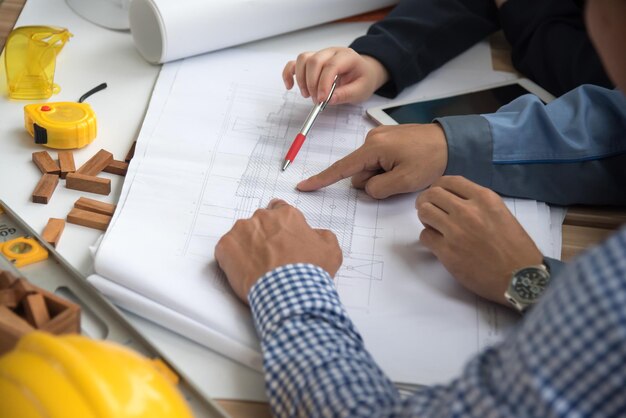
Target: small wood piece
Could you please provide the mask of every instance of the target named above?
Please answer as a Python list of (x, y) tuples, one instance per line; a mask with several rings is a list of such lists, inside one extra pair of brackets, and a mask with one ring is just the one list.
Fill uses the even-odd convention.
[(33, 327), (26, 321), (10, 309), (8, 307), (0, 305), (0, 355), (1, 355), (11, 350), (15, 345), (21, 336), (34, 330)]
[(76, 171), (74, 157), (72, 151), (58, 151), (58, 158), (60, 169), (60, 178), (65, 179), (68, 173), (72, 173)]
[(124, 161), (129, 164), (131, 160), (134, 156), (136, 144), (136, 141), (134, 141), (129, 150), (126, 156)]
[(40, 290), (44, 297), (51, 318), (52, 319), (40, 328), (42, 331), (46, 331), (55, 334), (80, 333), (80, 306), (43, 289)]
[(11, 287), (12, 290), (14, 290), (18, 303), (27, 296), (33, 294), (37, 292), (37, 288), (23, 278), (20, 278), (15, 281)]
[(114, 174), (122, 176), (125, 176), (127, 172), (129, 164), (123, 161), (115, 160), (113, 160), (108, 166), (103, 169), (103, 171)]
[(74, 207), (80, 209), (105, 215), (112, 216), (116, 208), (116, 205), (107, 203), (92, 199), (81, 197), (75, 202)]
[(16, 293), (14, 289), (5, 289), (0, 289), (0, 305), (5, 306), (9, 308), (16, 308), (18, 303), (18, 299)]
[[(80, 333), (80, 306), (34, 285), (22, 278), (17, 279), (8, 271), (0, 269), (0, 277), (4, 283), (11, 280), (10, 286), (0, 290), (0, 294), (4, 295), (6, 291), (13, 291), (16, 304), (15, 309), (0, 302), (0, 355), (11, 349), (24, 334), (31, 332), (36, 328), (54, 334)], [(32, 327), (31, 323), (37, 326)]]
[(36, 186), (34, 190), (32, 196), (32, 201), (35, 203), (47, 204), (49, 200), (54, 192), (59, 181), (59, 176), (55, 174), (44, 174)]
[(101, 230), (105, 232), (111, 220), (111, 216), (105, 215), (84, 210), (83, 209), (73, 208), (67, 216), (67, 222), (92, 228)]
[(50, 320), (50, 315), (47, 309), (43, 295), (40, 292), (26, 296), (23, 303), (26, 319), (31, 325), (38, 329), (40, 328)]
[[(50, 321), (43, 325), (40, 330), (56, 334), (80, 333), (80, 310), (77, 306), (71, 308), (67, 307)], [(46, 300), (50, 303), (49, 299)]]
[(75, 173), (68, 173), (66, 179), (66, 187), (70, 189), (79, 190), (98, 194), (107, 195), (111, 193), (111, 180), (104, 178), (88, 175), (81, 174), (77, 172)]
[(8, 271), (4, 270), (0, 270), (0, 289), (6, 289), (10, 287), (17, 279), (13, 274)]
[(54, 247), (56, 247), (65, 227), (65, 220), (57, 218), (50, 218), (47, 224), (42, 233), (42, 238), (47, 242)]
[(47, 151), (42, 151), (38, 152), (32, 152), (32, 160), (37, 166), (43, 174), (54, 174), (59, 175), (61, 171), (59, 165), (55, 162)]
[(113, 155), (109, 152), (103, 149), (101, 149), (78, 169), (76, 172), (77, 173), (89, 176), (95, 176), (101, 172), (105, 167), (109, 165), (112, 160), (113, 162)]

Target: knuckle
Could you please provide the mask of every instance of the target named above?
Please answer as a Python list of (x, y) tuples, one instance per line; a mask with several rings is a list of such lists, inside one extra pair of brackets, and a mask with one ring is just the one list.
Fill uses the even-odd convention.
[(322, 231), (323, 236), (325, 239), (338, 247), (339, 245), (339, 243), (336, 235), (331, 231), (326, 229)]
[(304, 220), (304, 216), (298, 209), (293, 206), (289, 205), (284, 205), (277, 209), (286, 213), (285, 214), (280, 216), (285, 216), (289, 218), (290, 219), (295, 219)]
[(314, 66), (318, 66), (322, 64), (323, 60), (319, 55), (315, 54), (309, 57), (307, 62), (309, 63), (307, 64), (311, 64)]
[(311, 54), (311, 53), (307, 51), (308, 52), (302, 52), (297, 55), (296, 61), (299, 62), (306, 61)]
[(434, 232), (432, 229), (428, 228), (424, 228), (421, 232), (419, 237), (419, 241), (425, 246), (430, 249), (432, 248), (433, 241), (434, 237)]
[(216, 259), (220, 259), (222, 255), (230, 252), (229, 249), (231, 247), (233, 240), (232, 236), (229, 232), (219, 239), (215, 247), (214, 252)]
[(500, 203), (501, 199), (499, 195), (493, 191), (487, 188), (481, 187), (478, 192), (480, 197), (487, 203), (491, 206), (495, 205), (499, 203)]
[[(237, 219), (239, 220), (236, 220), (231, 229), (231, 231), (236, 230), (238, 230), (244, 228), (247, 223), (247, 220), (241, 219)], [(229, 233), (230, 235), (230, 232)]]
[(365, 143), (378, 143), (385, 140), (385, 131), (384, 127), (380, 126), (382, 127), (376, 127), (370, 130), (367, 134), (365, 139)]
[(423, 221), (424, 219), (422, 218), (428, 218), (433, 214), (434, 210), (434, 206), (429, 202), (422, 202), (418, 204), (417, 209), (417, 214), (419, 219)]
[(265, 209), (261, 208), (257, 209), (256, 209), (252, 216), (253, 218), (255, 217), (257, 218), (266, 216), (267, 212), (269, 212)]

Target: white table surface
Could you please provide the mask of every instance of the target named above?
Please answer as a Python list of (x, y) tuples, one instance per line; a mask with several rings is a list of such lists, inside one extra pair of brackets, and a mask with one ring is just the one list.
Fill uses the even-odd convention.
[[(97, 115), (98, 135), (94, 142), (82, 149), (73, 151), (77, 168), (101, 148), (112, 152), (115, 159), (123, 160), (130, 146), (137, 137), (160, 67), (145, 62), (135, 49), (129, 32), (105, 29), (82, 19), (71, 10), (63, 0), (28, 0), (15, 26), (36, 25), (52, 25), (68, 28), (73, 35), (58, 57), (55, 81), (62, 89), (46, 102), (75, 101), (88, 90), (103, 82), (108, 83), (108, 88), (86, 99)], [(100, 176), (112, 178), (112, 193), (105, 196), (67, 189), (61, 179), (48, 205), (31, 203), (31, 194), (42, 174), (31, 160), (33, 151), (48, 150), (56, 160), (56, 151), (35, 144), (24, 128), (23, 106), (33, 102), (9, 100), (7, 94), (6, 76), (3, 69), (0, 73), (0, 198), (36, 231), (42, 231), (50, 217), (65, 218), (76, 200), (82, 196), (112, 203), (117, 203), (124, 178), (103, 172)], [(262, 375), (172, 332), (138, 317), (127, 314), (132, 323), (173, 361), (176, 366), (206, 395), (215, 398), (265, 400)], [(293, 53), (335, 45), (346, 45), (357, 35), (366, 31), (367, 23), (338, 24), (298, 32), (249, 45), (252, 49)], [(89, 247), (95, 244), (102, 233), (96, 230), (68, 223), (56, 250), (85, 276), (93, 273), (93, 262)]]

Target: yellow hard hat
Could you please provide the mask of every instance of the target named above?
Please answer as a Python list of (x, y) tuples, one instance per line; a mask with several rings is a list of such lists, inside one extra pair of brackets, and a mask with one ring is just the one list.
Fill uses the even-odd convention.
[(36, 330), (22, 337), (14, 349), (0, 358), (0, 407), (3, 417), (16, 418), (161, 418), (191, 418), (192, 414), (182, 396), (171, 382), (157, 368), (152, 361), (123, 346), (103, 341), (97, 341), (78, 335), (55, 336)]

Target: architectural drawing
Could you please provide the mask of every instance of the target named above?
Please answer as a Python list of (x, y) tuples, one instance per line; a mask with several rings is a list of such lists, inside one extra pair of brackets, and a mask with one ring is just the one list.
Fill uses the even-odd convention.
[[(213, 196), (202, 198), (186, 246), (186, 256), (194, 252), (206, 255), (205, 245), (195, 252), (194, 240), (201, 242), (208, 237), (207, 232), (216, 221), (233, 224), (237, 219), (250, 217), (259, 208), (265, 207), (273, 197), (282, 198), (302, 211), (312, 227), (332, 230), (336, 235), (344, 255), (344, 262), (336, 277), (338, 290), (363, 286), (363, 281), (382, 280), (383, 268), (382, 255), (376, 252), (376, 241), (384, 232), (374, 224), (357, 223), (357, 214), (361, 192), (349, 186), (349, 179), (314, 193), (302, 193), (295, 189), (297, 182), (324, 169), (330, 164), (359, 146), (366, 134), (366, 126), (362, 123), (363, 107), (349, 105), (329, 107), (321, 114), (294, 164), (284, 172), (280, 170), (282, 159), (310, 109), (310, 105), (299, 100), (293, 91), (278, 95), (275, 90), (250, 85), (232, 84), (226, 107), (227, 111), (217, 144), (223, 144), (232, 141), (248, 144), (234, 150), (229, 146), (218, 147), (219, 158), (224, 158), (228, 154), (240, 156), (245, 166), (243, 172), (237, 170), (232, 174), (219, 172), (211, 167), (206, 172), (205, 185), (215, 181), (236, 185), (230, 204), (216, 204)], [(367, 291), (352, 292), (346, 303), (354, 308), (366, 308), (369, 296)], [(273, 110), (264, 117), (250, 111), (247, 107), (261, 102), (270, 103)], [(210, 237), (215, 240), (220, 239), (217, 234)]]

